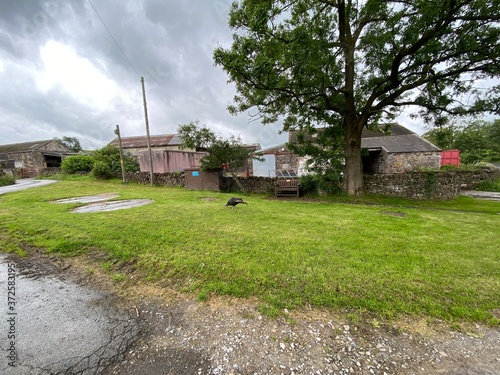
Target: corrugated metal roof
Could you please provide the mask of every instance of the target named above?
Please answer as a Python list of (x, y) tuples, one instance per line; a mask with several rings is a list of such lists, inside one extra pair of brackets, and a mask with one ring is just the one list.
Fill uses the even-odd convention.
[(0, 153), (9, 153), (24, 152), (36, 150), (52, 142), (53, 142), (52, 138), (51, 140), (46, 140), (30, 142), (18, 143), (14, 144), (0, 145)]
[[(162, 135), (154, 135), (150, 136), (150, 141), (151, 147), (155, 147), (172, 146), (180, 145), (183, 141), (175, 134), (166, 134)], [(132, 137), (121, 137), (122, 144), (122, 148), (126, 149), (129, 148), (147, 148), (147, 141), (146, 136), (134, 136)], [(112, 142), (108, 144), (118, 147), (118, 140), (116, 137)]]

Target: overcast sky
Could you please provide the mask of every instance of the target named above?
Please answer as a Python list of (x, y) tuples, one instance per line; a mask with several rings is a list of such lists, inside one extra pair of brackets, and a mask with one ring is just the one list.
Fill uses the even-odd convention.
[[(226, 111), (235, 94), (234, 85), (227, 85), (227, 74), (219, 67), (215, 67), (212, 58), (213, 51), (218, 45), (230, 46), (232, 32), (227, 25), (228, 10), (232, 0), (113, 0), (81, 0), (0, 0), (0, 144), (42, 140), (66, 136), (78, 138), (84, 149), (95, 149), (103, 146), (113, 139), (115, 126), (119, 123), (122, 136), (145, 135), (145, 126), (140, 77), (144, 76), (151, 135), (175, 133), (179, 125), (198, 120), (220, 134), (240, 136), (244, 143), (260, 143), (263, 147), (281, 143), (287, 140), (286, 134), (278, 135), (279, 125), (263, 127), (259, 122), (251, 122), (249, 114), (231, 115)], [(419, 121), (404, 116), (399, 119), (401, 124), (422, 135), (424, 130)], [(92, 3), (119, 46), (114, 41), (93, 9)]]

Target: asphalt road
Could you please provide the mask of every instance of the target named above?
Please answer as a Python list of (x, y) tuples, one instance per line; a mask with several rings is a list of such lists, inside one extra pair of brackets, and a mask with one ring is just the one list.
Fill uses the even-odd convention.
[(17, 184), (0, 187), (0, 195), (8, 193), (27, 189), (31, 188), (38, 187), (50, 184), (57, 182), (56, 180), (45, 180), (25, 179), (20, 179), (16, 181), (16, 183)]
[(17, 375), (79, 374), (83, 375), (98, 374), (111, 364), (120, 359), (129, 346), (137, 339), (139, 330), (136, 319), (130, 313), (117, 307), (110, 294), (89, 289), (59, 276), (56, 268), (46, 264), (42, 265), (12, 255), (0, 254), (0, 374)]

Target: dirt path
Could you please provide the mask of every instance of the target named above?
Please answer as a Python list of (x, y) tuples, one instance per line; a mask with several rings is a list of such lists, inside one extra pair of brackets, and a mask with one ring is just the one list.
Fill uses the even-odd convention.
[(287, 312), (277, 319), (271, 319), (259, 313), (257, 301), (226, 298), (213, 298), (206, 302), (200, 302), (188, 295), (180, 294), (162, 286), (133, 282), (137, 275), (132, 274), (128, 281), (116, 283), (100, 270), (97, 262), (82, 257), (67, 259), (55, 257), (49, 258), (33, 253), (28, 260), (33, 264), (50, 262), (55, 274), (87, 286), (110, 292), (120, 301), (118, 306), (139, 322), (140, 329), (133, 343), (120, 358), (100, 373), (108, 375), (146, 374), (150, 375), (171, 374), (370, 374), (474, 374), (493, 375), (500, 374), (500, 329), (476, 325), (460, 326), (460, 332), (441, 322), (430, 323), (423, 319), (393, 322), (380, 322), (372, 318), (348, 319), (346, 315), (315, 309)]

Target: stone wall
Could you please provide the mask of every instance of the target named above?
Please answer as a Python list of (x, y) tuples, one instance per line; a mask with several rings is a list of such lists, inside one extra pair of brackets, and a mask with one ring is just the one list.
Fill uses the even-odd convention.
[(386, 174), (364, 175), (364, 184), (366, 193), (378, 194), (416, 199), (452, 199), (459, 195), (461, 190), (474, 190), (481, 181), (494, 180), (500, 177), (500, 170), (480, 170), (478, 171), (449, 171), (427, 172), (414, 172), (408, 173)]
[(413, 153), (409, 152), (403, 153), (384, 153), (380, 156), (383, 163), (383, 173), (403, 173), (412, 171), (419, 167), (423, 168), (440, 169), (441, 152), (417, 152)]
[[(420, 172), (385, 174), (364, 175), (365, 193), (378, 194), (416, 199), (453, 199), (463, 190), (474, 190), (481, 181), (490, 181), (500, 178), (500, 170), (481, 170), (477, 171), (454, 171)], [(248, 192), (273, 194), (274, 190), (274, 185), (277, 178), (251, 176), (247, 178), (239, 178), (240, 182)], [(159, 173), (154, 175), (156, 185), (184, 187), (184, 173)], [(146, 172), (137, 172), (135, 173), (127, 173), (126, 177), (128, 181), (132, 181), (142, 184), (150, 184), (150, 174)], [(224, 186), (223, 191), (239, 191), (238, 187), (231, 177), (224, 177)]]
[[(246, 178), (240, 178), (239, 181), (248, 192), (257, 193), (274, 193), (274, 185), (277, 178), (267, 177), (262, 177), (253, 176)], [(239, 188), (235, 182), (234, 182), (232, 177), (225, 177), (224, 179), (225, 191), (239, 191)]]
[[(156, 185), (167, 186), (176, 186), (183, 187), (185, 186), (184, 177), (184, 172), (175, 172), (171, 173), (154, 173), (154, 181)], [(150, 184), (150, 172), (138, 172), (132, 173), (128, 172), (125, 177), (127, 181), (135, 182), (141, 184)], [(121, 175), (116, 177), (121, 179)]]

